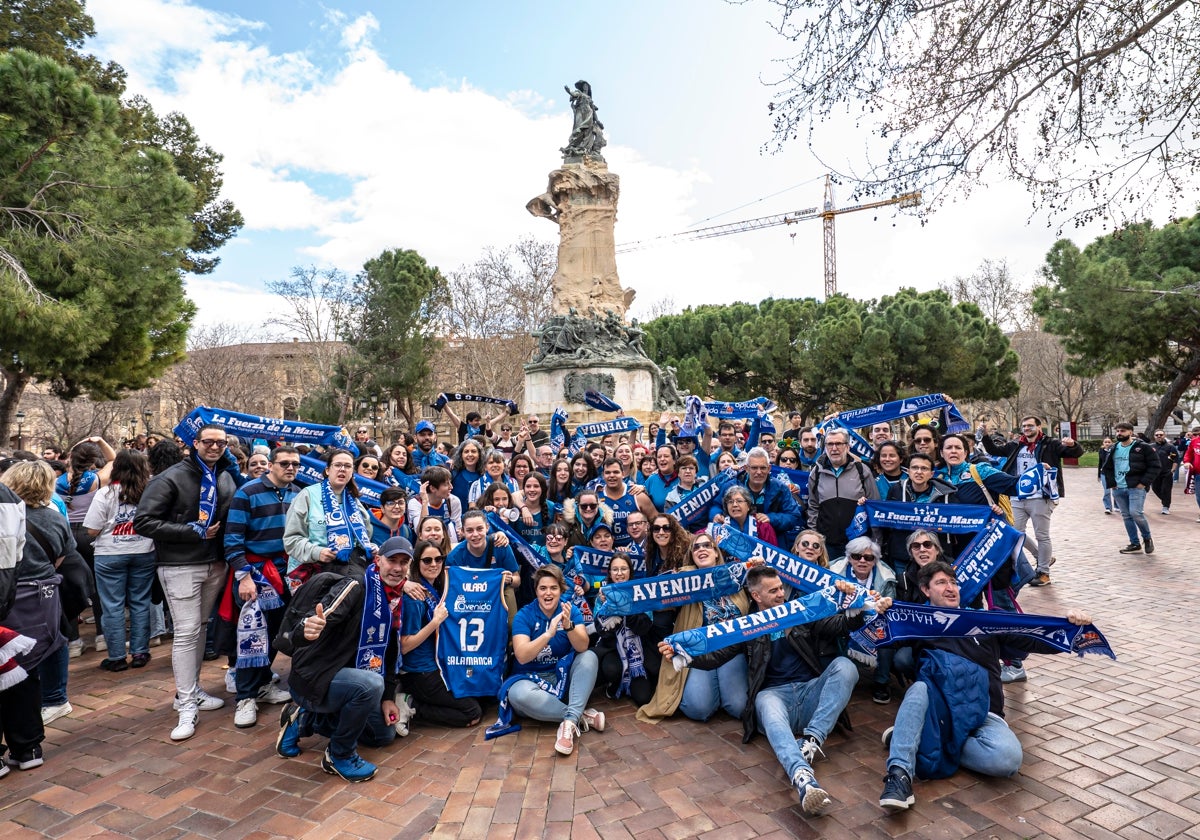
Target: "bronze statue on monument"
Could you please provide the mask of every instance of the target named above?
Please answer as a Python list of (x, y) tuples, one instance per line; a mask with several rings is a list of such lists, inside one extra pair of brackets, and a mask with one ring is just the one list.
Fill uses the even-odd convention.
[(665, 373), (646, 356), (643, 346), (644, 331), (624, 320), (636, 292), (622, 287), (617, 274), (614, 231), (621, 179), (609, 170), (600, 150), (607, 144), (589, 83), (580, 79), (572, 89), (564, 87), (571, 99), (573, 126), (563, 153), (563, 165), (550, 173), (547, 191), (526, 203), (529, 213), (553, 221), (559, 228), (558, 264), (552, 282), (552, 316), (534, 335), (539, 341), (526, 370), (526, 402), (533, 411), (551, 411), (562, 403), (574, 403), (575, 388), (565, 387), (566, 374), (611, 376), (616, 393), (610, 395), (628, 411), (656, 411), (682, 404), (671, 370)]

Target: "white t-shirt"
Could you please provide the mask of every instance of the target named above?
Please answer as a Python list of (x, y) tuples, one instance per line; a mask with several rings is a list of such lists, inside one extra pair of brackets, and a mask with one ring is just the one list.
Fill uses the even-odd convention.
[(94, 543), (95, 554), (108, 556), (123, 554), (143, 554), (154, 551), (153, 540), (136, 534), (133, 528), (133, 522), (137, 509), (135, 504), (120, 503), (119, 498), (119, 485), (109, 485), (102, 488), (96, 495), (83, 522), (85, 528), (102, 531)]

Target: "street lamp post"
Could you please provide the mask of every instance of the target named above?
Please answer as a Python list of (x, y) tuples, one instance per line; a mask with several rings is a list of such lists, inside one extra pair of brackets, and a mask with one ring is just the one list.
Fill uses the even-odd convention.
[(15, 416), (17, 424), (18, 437), (17, 440), (17, 449), (23, 449), (23, 426), (26, 419), (26, 414), (22, 411), (18, 411)]
[(143, 413), (145, 431), (148, 436), (151, 432), (151, 421), (153, 416), (153, 412), (149, 410), (145, 410)]

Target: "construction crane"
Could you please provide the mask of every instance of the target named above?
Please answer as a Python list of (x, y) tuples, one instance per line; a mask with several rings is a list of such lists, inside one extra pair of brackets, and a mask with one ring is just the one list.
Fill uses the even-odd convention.
[(832, 177), (826, 175), (823, 207), (812, 207), (792, 212), (690, 230), (651, 239), (617, 245), (616, 253), (625, 253), (671, 242), (683, 242), (717, 237), (782, 225), (788, 225), (816, 218), (822, 219), (824, 230), (824, 283), (826, 300), (837, 293), (836, 264), (836, 243), (834, 218), (841, 214), (893, 205), (903, 209), (919, 205), (922, 195), (920, 191), (905, 193), (888, 199), (841, 208), (834, 207)]

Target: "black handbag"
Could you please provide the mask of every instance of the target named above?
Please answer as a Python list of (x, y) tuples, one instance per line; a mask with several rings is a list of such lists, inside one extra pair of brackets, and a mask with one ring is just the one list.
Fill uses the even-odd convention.
[(28, 652), (17, 657), (18, 663), (28, 671), (35, 667), (51, 654), (57, 652), (67, 641), (61, 630), (62, 608), (58, 589), (63, 579), (59, 574), (47, 579), (17, 582), (15, 601), (4, 623), (9, 628), (35, 640), (35, 646)]

